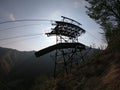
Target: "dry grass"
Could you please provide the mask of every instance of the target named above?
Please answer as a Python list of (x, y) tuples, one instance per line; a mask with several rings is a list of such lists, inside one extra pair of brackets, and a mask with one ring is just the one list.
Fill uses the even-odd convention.
[[(51, 81), (51, 80), (47, 82), (44, 86), (46, 85), (48, 87), (45, 89), (38, 89), (41, 90), (120, 90), (120, 34), (116, 36), (115, 36), (109, 45), (107, 49), (98, 55), (93, 58), (83, 65), (79, 67), (74, 69), (70, 75), (63, 77), (59, 77), (56, 82)], [(36, 90), (38, 90), (37, 88)]]
[(112, 40), (112, 41), (108, 48), (96, 57), (87, 63), (85, 65), (81, 66), (73, 71), (72, 75), (71, 75), (66, 78), (59, 78), (61, 79), (57, 82), (57, 86), (56, 90), (120, 90), (120, 36), (115, 36), (114, 40)]

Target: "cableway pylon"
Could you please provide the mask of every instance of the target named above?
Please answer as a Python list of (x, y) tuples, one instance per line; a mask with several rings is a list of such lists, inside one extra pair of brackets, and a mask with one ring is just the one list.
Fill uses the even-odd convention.
[(50, 30), (52, 31), (45, 34), (49, 37), (54, 35), (55, 37), (56, 35), (56, 44), (47, 48), (41, 50), (35, 53), (36, 56), (38, 57), (42, 55), (55, 50), (54, 59), (55, 62), (54, 67), (54, 77), (58, 76), (57, 75), (61, 70), (66, 72), (66, 74), (70, 73), (73, 67), (76, 67), (74, 66), (79, 65), (80, 62), (84, 60), (83, 55), (81, 53), (84, 49), (85, 51), (85, 45), (80, 43), (79, 44), (78, 37), (80, 36), (84, 33), (87, 32), (79, 26), (82, 25), (78, 22), (74, 20), (67, 17), (61, 16), (62, 20), (63, 21), (56, 21), (53, 23), (51, 24), (55, 27), (54, 28)]

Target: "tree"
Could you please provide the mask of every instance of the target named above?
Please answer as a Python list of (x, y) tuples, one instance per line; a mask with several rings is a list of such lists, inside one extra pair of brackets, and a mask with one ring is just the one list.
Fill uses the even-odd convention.
[(94, 19), (97, 23), (101, 25), (101, 27), (105, 32), (106, 39), (108, 42), (109, 43), (114, 35), (119, 31), (120, 32), (119, 28), (120, 30), (120, 0), (86, 0), (89, 4), (89, 5), (85, 7), (88, 9), (87, 13), (90, 17), (90, 18)]

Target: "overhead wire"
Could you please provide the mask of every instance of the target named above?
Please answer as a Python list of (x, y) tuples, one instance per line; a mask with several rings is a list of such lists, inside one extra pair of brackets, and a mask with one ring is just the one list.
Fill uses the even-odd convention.
[[(22, 39), (22, 41), (27, 39), (26, 38), (28, 39), (32, 39), (34, 38), (29, 38), (27, 37), (39, 36), (43, 34), (45, 34), (45, 32), (43, 33), (38, 33), (40, 34), (36, 33), (38, 34), (32, 34), (22, 35), (10, 37), (5, 38), (1, 38), (0, 41), (1, 42), (2, 41), (6, 41), (12, 39), (18, 39), (19, 37), (19, 39), (23, 38), (25, 39)], [(28, 24), (26, 25), (22, 25), (8, 28), (0, 30), (1, 31), (3, 31), (16, 28), (24, 27), (34, 25), (41, 25), (39, 24)], [(21, 41), (21, 40), (18, 40), (14, 41), (1, 44), (0, 45), (5, 45), (18, 42)], [(48, 30), (48, 29), (47, 28), (47, 30)]]
[(29, 34), (16, 36), (4, 38), (1, 38), (0, 41), (5, 41), (6, 40), (19, 38), (27, 37), (36, 36), (44, 34), (45, 33), (40, 33), (38, 34)]
[(24, 27), (37, 25), (41, 25), (39, 24), (25, 24), (27, 25), (22, 25), (13, 27), (2, 29), (0, 31), (5, 31), (11, 29)]
[[(20, 20), (8, 21), (0, 22), (0, 24), (10, 23), (15, 22), (20, 22), (33, 21), (51, 21), (52, 22), (57, 20), (53, 20), (43, 19), (22, 19)], [(0, 41), (2, 41), (16, 38), (28, 37), (32, 36), (41, 35), (39, 34), (32, 34), (28, 35), (24, 35), (11, 37), (5, 38), (0, 39)], [(0, 31), (4, 31), (10, 29), (22, 27), (26, 26), (30, 26), (28, 25), (22, 25), (24, 26), (20, 25), (22, 26), (18, 26), (5, 29), (0, 30)], [(87, 33), (96, 39), (101, 42), (102, 40), (99, 39), (92, 34), (90, 32), (86, 31)]]
[[(46, 33), (40, 33), (38, 34), (29, 34), (16, 36), (4, 38), (1, 38), (0, 41), (4, 41), (12, 39), (22, 38), (34, 36), (39, 36), (44, 34)], [(101, 40), (95, 37), (95, 36), (90, 33), (89, 32), (90, 35), (98, 40)], [(19, 41), (14, 41), (17, 42)], [(87, 30), (87, 32), (88, 32), (88, 31)]]
[[(20, 20), (13, 20), (13, 21), (4, 21), (4, 22), (0, 22), (0, 24), (4, 24), (4, 23), (12, 23), (12, 22), (25, 22), (25, 21), (51, 21), (52, 22), (52, 21), (56, 21), (56, 20), (48, 20), (48, 19), (20, 19)], [(99, 39), (95, 37), (95, 36), (90, 33), (90, 32), (87, 31), (90, 35), (97, 39)], [(13, 28), (17, 28), (17, 27), (13, 27)], [(8, 28), (8, 29), (11, 29), (11, 28)], [(0, 31), (3, 31), (3, 30), (0, 30)], [(27, 25), (25, 25), (26, 27)], [(24, 25), (23, 25), (24, 26)], [(19, 26), (18, 27), (19, 27)]]
[[(9, 23), (15, 22), (19, 22), (32, 21), (52, 21), (50, 22), (55, 21), (57, 20), (53, 20), (43, 19), (19, 19), (21, 20), (8, 21), (0, 22), (0, 24)], [(89, 32), (87, 31), (90, 35), (98, 40), (98, 38), (97, 38)], [(14, 27), (12, 28), (16, 28), (18, 27)], [(0, 30), (0, 31), (4, 31), (2, 30)], [(10, 29), (9, 27), (8, 29)], [(26, 26), (26, 25), (25, 24), (25, 26)]]
[(20, 22), (33, 21), (52, 21), (50, 22), (55, 21), (55, 20), (42, 19), (21, 19), (19, 20), (7, 21), (0, 22), (0, 24), (11, 23), (16, 22)]
[[(40, 33), (38, 34), (32, 34), (22, 35), (10, 37), (5, 38), (1, 38), (0, 41), (3, 41), (12, 39), (23, 38), (28, 37), (41, 35), (46, 33)], [(23, 19), (21, 20), (8, 21), (0, 22), (0, 24), (10, 23), (14, 22), (18, 22), (31, 21), (51, 21), (51, 22), (56, 20), (41, 19)], [(8, 28), (4, 29), (1, 29), (0, 31), (5, 31), (11, 29), (23, 27), (34, 25), (41, 25), (39, 24), (30, 24), (26, 25), (22, 25)]]
[(1, 45), (7, 45), (12, 44), (23, 41), (31, 39), (41, 38), (39, 37), (33, 36), (35, 37), (24, 37), (21, 39), (20, 37), (19, 40), (16, 40), (4, 43), (0, 44)]

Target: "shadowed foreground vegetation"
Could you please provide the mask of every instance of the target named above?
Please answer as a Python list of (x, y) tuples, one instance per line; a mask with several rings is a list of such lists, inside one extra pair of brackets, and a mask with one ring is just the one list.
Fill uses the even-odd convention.
[[(41, 87), (45, 87), (41, 89), (44, 90), (120, 90), (120, 8), (120, 0), (86, 0), (89, 4), (89, 5), (85, 7), (88, 9), (87, 13), (89, 17), (96, 21), (101, 27), (104, 31), (103, 37), (104, 35), (108, 44), (108, 47), (103, 51), (99, 54), (94, 57), (83, 65), (73, 70), (72, 73), (67, 76), (65, 75), (58, 78), (56, 80), (52, 79), (48, 80), (42, 85), (38, 84), (34, 86), (37, 87), (37, 86)], [(32, 89), (35, 90), (42, 90), (39, 88), (40, 89), (34, 88)]]
[[(80, 66), (76, 68), (68, 75), (65, 74), (61, 75), (55, 79), (53, 78), (45, 78), (47, 77), (42, 78), (38, 78), (34, 80), (25, 82), (26, 81), (22, 81), (19, 85), (14, 88), (16, 90), (120, 90), (120, 0), (85, 0), (91, 5), (87, 6), (88, 11), (87, 12), (88, 16), (93, 19), (99, 24), (100, 24), (105, 33), (104, 35), (108, 44), (108, 47), (103, 51), (98, 54), (97, 54), (92, 58), (91, 59)], [(14, 90), (10, 88), (9, 89), (9, 84), (3, 81), (0, 81), (0, 90)]]
[(74, 69), (71, 74), (67, 75), (68, 76), (64, 75), (60, 77), (55, 79), (56, 80), (52, 79), (46, 81), (42, 84), (37, 83), (32, 90), (120, 90), (120, 57), (120, 33), (116, 34), (116, 35), (111, 43), (106, 50), (102, 51), (101, 53), (96, 55), (93, 59), (89, 60), (89, 62), (88, 62), (83, 65), (79, 67)]

